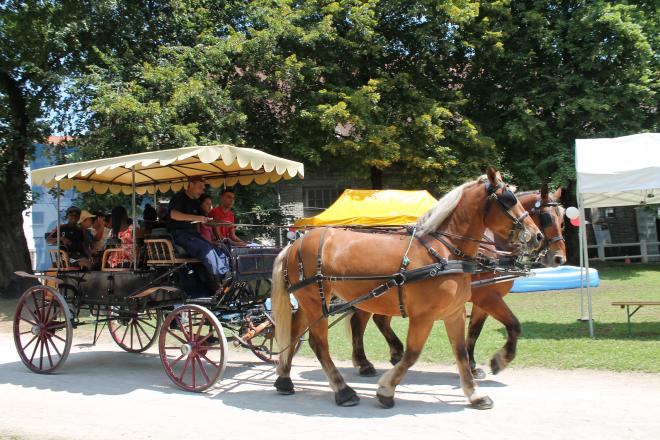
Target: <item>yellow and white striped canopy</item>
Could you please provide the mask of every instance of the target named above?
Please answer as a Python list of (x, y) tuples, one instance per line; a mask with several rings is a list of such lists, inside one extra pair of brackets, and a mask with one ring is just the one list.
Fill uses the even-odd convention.
[(80, 192), (94, 191), (101, 194), (105, 192), (131, 194), (132, 188), (133, 170), (135, 170), (135, 187), (138, 194), (172, 191), (177, 191), (184, 188), (189, 177), (196, 176), (204, 177), (212, 187), (242, 185), (253, 183), (262, 184), (297, 177), (304, 178), (304, 164), (285, 159), (250, 148), (241, 148), (229, 145), (211, 145), (155, 151), (55, 166), (32, 170), (32, 183), (50, 188), (59, 184), (63, 190), (74, 188)]

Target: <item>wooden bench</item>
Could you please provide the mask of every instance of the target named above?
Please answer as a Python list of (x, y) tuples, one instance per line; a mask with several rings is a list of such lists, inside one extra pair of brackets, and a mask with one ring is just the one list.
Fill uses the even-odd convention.
[(145, 239), (144, 241), (147, 251), (147, 265), (156, 266), (171, 265), (185, 263), (201, 263), (200, 260), (193, 258), (181, 258), (176, 256), (171, 242), (167, 239)]
[[(614, 306), (619, 306), (622, 308), (626, 307), (627, 319), (628, 337), (632, 336), (631, 323), (631, 318), (641, 307), (646, 306), (660, 306), (660, 301), (620, 301), (611, 303)], [(631, 307), (635, 307), (631, 313), (630, 309)]]
[(128, 260), (129, 266), (115, 267), (111, 267), (108, 262), (108, 260), (113, 253), (124, 254), (124, 250), (121, 248), (110, 248), (105, 250), (102, 256), (101, 271), (106, 272), (116, 272), (129, 271), (131, 270), (132, 262)]
[(81, 269), (80, 267), (71, 265), (69, 255), (67, 251), (54, 249), (49, 249), (48, 252), (51, 261), (51, 265), (50, 270), (69, 271), (77, 271)]

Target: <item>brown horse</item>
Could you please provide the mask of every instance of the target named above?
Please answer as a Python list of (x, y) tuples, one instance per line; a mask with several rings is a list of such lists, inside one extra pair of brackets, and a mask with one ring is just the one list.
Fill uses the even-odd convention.
[[(469, 402), (476, 408), (485, 409), (492, 407), (491, 398), (478, 394), (470, 368), (465, 342), (465, 303), (470, 297), (470, 267), (475, 268), (474, 258), (486, 227), (502, 238), (515, 240), (518, 245), (537, 249), (544, 237), (514, 195), (502, 181), (498, 172), (490, 168), (485, 178), (456, 187), (422, 217), (415, 234), (367, 233), (342, 229), (324, 228), (311, 231), (283, 250), (276, 259), (273, 271), (272, 299), (277, 341), (282, 351), (277, 369), (276, 390), (284, 395), (295, 392), (290, 376), (293, 354), (292, 343), (309, 327), (309, 342), (330, 382), (337, 404), (348, 406), (357, 404), (360, 398), (346, 383), (329, 356), (327, 311), (333, 294), (371, 313), (397, 317), (405, 312), (410, 319), (405, 351), (401, 360), (379, 380), (378, 400), (385, 407), (393, 407), (395, 388), (419, 356), (435, 321), (443, 320), (455, 355), (463, 390)], [(293, 291), (300, 306), (293, 316), (289, 293)], [(423, 271), (427, 276), (412, 282)], [(383, 282), (384, 274), (389, 281)]]
[[(520, 323), (503, 299), (513, 286), (513, 280), (490, 284), (487, 282), (497, 276), (491, 271), (472, 275), (472, 299), (473, 305), (468, 329), (467, 348), (472, 372), (475, 378), (482, 379), (487, 375), (481, 368), (477, 368), (474, 353), (475, 345), (487, 317), (492, 316), (503, 324), (507, 331), (507, 340), (504, 346), (496, 352), (490, 362), (492, 371), (495, 375), (506, 367), (515, 357), (518, 337), (521, 333)], [(517, 197), (525, 209), (529, 211), (536, 225), (541, 229), (545, 237), (538, 262), (547, 267), (556, 267), (566, 262), (566, 249), (563, 236), (564, 211), (559, 202), (561, 195), (561, 188), (553, 194), (548, 193), (548, 188), (545, 184), (541, 191), (520, 193)], [(377, 374), (373, 364), (369, 362), (364, 351), (363, 336), (371, 313), (357, 309), (349, 319), (353, 345), (352, 359), (361, 376), (372, 376)], [(389, 345), (392, 364), (396, 364), (403, 355), (403, 345), (390, 326), (391, 316), (373, 315), (373, 320)], [(497, 248), (513, 251), (508, 244), (495, 237)], [(491, 249), (482, 247), (482, 253), (495, 257)]]

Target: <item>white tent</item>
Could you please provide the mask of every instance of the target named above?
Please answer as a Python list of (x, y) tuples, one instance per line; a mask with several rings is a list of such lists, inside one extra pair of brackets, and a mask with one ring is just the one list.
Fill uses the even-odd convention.
[[(575, 156), (577, 177), (577, 196), (581, 219), (585, 218), (583, 209), (587, 208), (622, 206), (660, 203), (660, 133), (645, 133), (615, 138), (585, 139), (577, 139)], [(589, 283), (587, 240), (585, 223), (580, 221), (580, 247), (581, 267), (586, 267), (589, 331), (593, 338), (593, 324), (591, 298)]]

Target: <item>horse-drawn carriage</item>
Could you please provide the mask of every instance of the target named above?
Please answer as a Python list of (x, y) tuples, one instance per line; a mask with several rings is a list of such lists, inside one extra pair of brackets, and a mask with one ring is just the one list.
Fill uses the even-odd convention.
[[(94, 344), (104, 327), (108, 327), (112, 339), (125, 351), (138, 353), (146, 350), (157, 341), (160, 358), (166, 373), (177, 386), (190, 391), (202, 391), (211, 386), (222, 376), (228, 358), (228, 340), (249, 349), (265, 362), (277, 362), (274, 346), (274, 325), (269, 308), (270, 279), (273, 262), (279, 251), (276, 247), (230, 248), (231, 274), (219, 292), (211, 292), (203, 281), (201, 262), (177, 251), (177, 247), (166, 234), (145, 236), (142, 243), (133, 242), (134, 259), (130, 267), (106, 267), (107, 256), (118, 249), (105, 249), (101, 270), (83, 270), (70, 262), (67, 254), (58, 248), (50, 251), (53, 267), (34, 274), (20, 273), (16, 275), (38, 279), (40, 283), (28, 289), (19, 299), (13, 325), (15, 345), (22, 361), (31, 370), (38, 373), (52, 373), (64, 364), (71, 348), (73, 328), (94, 324)], [(51, 167), (32, 171), (32, 183), (64, 190), (75, 186), (76, 190), (133, 194), (133, 221), (135, 225), (135, 195), (180, 190), (190, 176), (202, 176), (213, 186), (271, 182), (303, 175), (303, 165), (254, 150), (222, 145), (158, 151)]]

